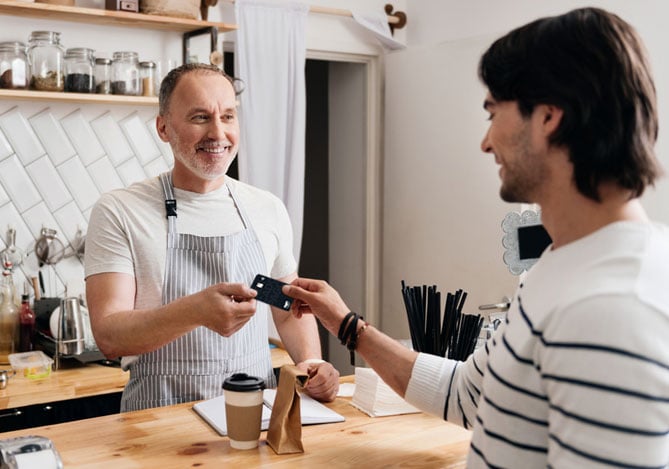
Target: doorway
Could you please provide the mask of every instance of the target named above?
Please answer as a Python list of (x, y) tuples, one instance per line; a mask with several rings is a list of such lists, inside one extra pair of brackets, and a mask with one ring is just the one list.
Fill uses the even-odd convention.
[[(364, 316), (366, 320), (380, 326), (377, 311), (379, 284), (378, 273), (380, 241), (379, 231), (382, 194), (380, 184), (380, 82), (376, 60), (368, 57), (334, 56), (307, 58), (306, 71), (307, 103), (307, 123), (304, 224), (299, 274), (303, 276), (325, 279), (338, 290), (350, 308)], [(322, 355), (343, 374), (351, 374), (354, 370), (348, 352), (337, 339), (321, 328)]]
[[(306, 91), (307, 95), (305, 153), (305, 199), (301, 255), (298, 271), (301, 276), (326, 280), (338, 290), (351, 309), (363, 315), (367, 321), (380, 326), (377, 309), (379, 286), (380, 244), (381, 175), (380, 154), (380, 115), (381, 89), (379, 68), (375, 57), (332, 54), (311, 54), (305, 64)], [(323, 328), (319, 326), (323, 357), (332, 363), (343, 374), (353, 373), (348, 351)], [(232, 52), (225, 52), (223, 68), (234, 77), (234, 61)], [(228, 173), (233, 177), (238, 178), (236, 159)]]

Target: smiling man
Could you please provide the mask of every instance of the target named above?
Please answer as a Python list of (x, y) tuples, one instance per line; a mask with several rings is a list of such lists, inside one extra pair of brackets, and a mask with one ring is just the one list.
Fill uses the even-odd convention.
[(618, 16), (600, 9), (585, 8), (526, 24), (501, 37), (486, 50), (479, 63), (479, 75), (488, 90), (484, 103), (490, 122), (480, 146), (499, 165), (500, 195), (507, 202), (538, 203), (542, 208), (542, 222), (553, 240), (516, 291), (505, 320), (489, 340), (463, 363), (409, 350), (355, 316), (334, 289), (322, 281), (300, 278), (282, 290), (298, 300), (293, 303), (295, 316), (312, 313), (351, 350), (356, 349), (390, 386), (416, 407), (473, 430), (468, 468), (667, 468), (669, 452), (669, 227), (650, 221), (638, 197), (662, 174), (653, 148), (659, 132), (655, 90), (643, 44), (634, 29)]
[[(243, 372), (263, 378), (269, 387), (275, 385), (268, 344), (268, 306), (255, 300), (255, 291), (248, 287), (258, 272), (288, 282), (296, 278), (296, 262), (292, 253), (292, 228), (282, 201), (271, 194), (235, 180), (225, 175), (238, 151), (239, 129), (235, 92), (231, 79), (216, 67), (202, 64), (188, 64), (171, 71), (161, 85), (159, 114), (156, 121), (159, 137), (170, 144), (174, 155), (174, 170), (102, 196), (92, 211), (87, 236), (85, 260), (87, 300), (96, 343), (107, 357), (122, 357), (122, 366), (130, 372), (130, 379), (123, 393), (122, 411), (136, 410), (220, 396), (223, 379), (234, 373)], [(328, 401), (335, 398), (338, 387), (338, 371), (322, 359), (315, 320), (301, 322), (284, 311), (272, 308), (273, 318), (282, 340), (294, 361), (311, 376), (305, 391), (318, 399)]]

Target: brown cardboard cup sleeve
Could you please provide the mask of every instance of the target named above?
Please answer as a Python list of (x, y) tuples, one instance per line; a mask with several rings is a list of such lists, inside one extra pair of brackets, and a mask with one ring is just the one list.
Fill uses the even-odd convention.
[(309, 375), (293, 365), (284, 365), (280, 371), (278, 387), (274, 403), (272, 409), (267, 437), (267, 441), (270, 447), (278, 454), (300, 453), (304, 451), (301, 439), (302, 435), (300, 404), (300, 396), (297, 390), (306, 384)]

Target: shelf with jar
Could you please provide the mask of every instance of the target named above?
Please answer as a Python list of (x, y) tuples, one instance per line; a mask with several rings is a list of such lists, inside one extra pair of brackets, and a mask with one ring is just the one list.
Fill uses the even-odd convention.
[[(158, 102), (153, 84), (142, 89), (141, 69), (136, 52), (115, 52), (112, 60), (104, 58), (95, 58), (93, 49), (77, 48), (64, 49), (60, 44), (60, 33), (49, 31), (34, 31), (30, 36), (28, 48), (21, 42), (0, 42), (0, 96), (8, 99), (87, 103), (125, 104), (155, 106)], [(142, 62), (141, 64), (153, 64), (153, 62)]]
[(0, 15), (7, 15), (65, 21), (101, 25), (130, 27), (179, 32), (187, 32), (206, 27), (216, 27), (220, 33), (237, 29), (235, 24), (206, 21), (186, 18), (162, 16), (130, 12), (39, 3), (30, 3), (13, 0), (0, 0)]
[[(158, 104), (158, 97), (145, 95), (155, 93), (157, 86), (153, 85), (153, 92), (138, 96), (143, 93), (138, 89), (133, 92), (132, 86), (135, 80), (143, 80), (140, 76), (141, 66), (150, 62), (130, 64), (130, 68), (137, 67), (136, 73), (133, 72), (133, 83), (110, 82), (111, 91), (90, 90), (90, 92), (78, 92), (83, 83), (77, 82), (75, 88), (68, 87), (66, 81), (71, 72), (56, 73), (56, 78), (48, 74), (57, 68), (56, 64), (62, 59), (67, 67), (68, 59), (67, 53), (72, 52), (72, 60), (75, 64), (75, 69), (70, 78), (90, 77), (93, 84), (93, 71), (80, 70), (91, 59), (82, 54), (90, 49), (79, 48), (58, 52), (49, 49), (61, 48), (57, 38), (36, 38), (36, 43), (40, 46), (46, 65), (38, 67), (40, 76), (35, 76), (34, 70), (26, 70), (25, 78), (15, 72), (17, 68), (22, 68), (16, 62), (10, 63), (16, 57), (23, 61), (21, 43), (17, 42), (0, 44), (0, 99), (33, 100), (60, 102), (116, 104), (154, 106)], [(42, 3), (29, 3), (11, 0), (0, 0), (0, 15), (8, 15), (85, 23), (135, 27), (146, 29), (165, 30), (185, 33), (206, 28), (216, 31), (230, 31), (236, 29), (236, 25), (176, 17), (171, 17), (129, 12), (66, 6)], [(65, 53), (64, 57), (54, 60), (49, 59), (48, 55)], [(123, 66), (126, 57), (112, 63)], [(128, 85), (122, 91), (112, 85)], [(8, 67), (14, 69), (14, 77), (7, 71)], [(60, 33), (46, 32), (33, 32), (54, 35)], [(29, 43), (28, 51), (30, 56), (31, 47)], [(129, 51), (122, 54), (135, 54)], [(80, 54), (79, 59), (74, 53)], [(148, 69), (149, 73), (156, 73)], [(135, 88), (141, 85), (135, 84)]]
[(0, 89), (0, 100), (16, 100), (45, 101), (69, 103), (96, 104), (96, 103), (105, 104), (135, 105), (150, 106), (158, 106), (158, 97), (152, 97), (104, 94), (84, 93), (76, 93), (70, 92), (66, 93), (56, 92), (49, 92), (29, 90), (12, 90)]

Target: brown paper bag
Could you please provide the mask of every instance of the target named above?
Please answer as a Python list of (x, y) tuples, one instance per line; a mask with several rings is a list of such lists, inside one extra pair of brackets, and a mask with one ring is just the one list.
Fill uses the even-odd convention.
[(309, 375), (293, 365), (284, 365), (280, 371), (278, 387), (274, 403), (272, 409), (267, 437), (268, 445), (278, 454), (284, 454), (304, 452), (301, 437), (301, 425), (300, 396), (296, 389), (305, 385)]

